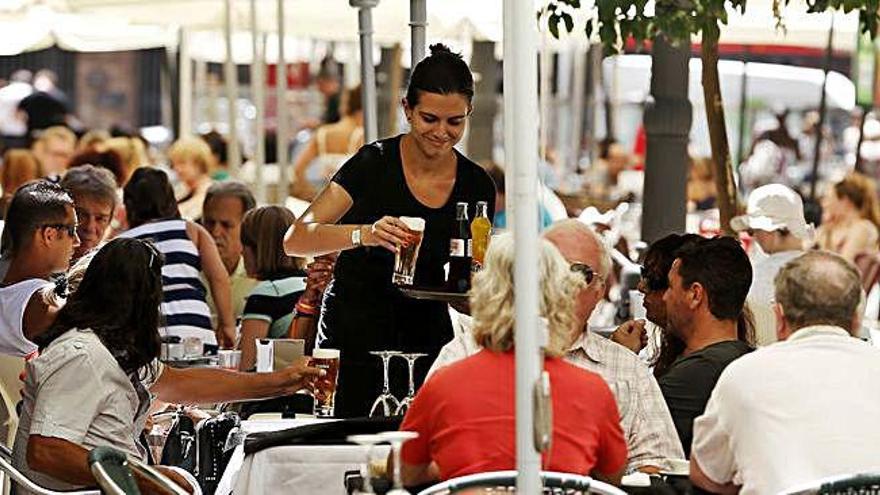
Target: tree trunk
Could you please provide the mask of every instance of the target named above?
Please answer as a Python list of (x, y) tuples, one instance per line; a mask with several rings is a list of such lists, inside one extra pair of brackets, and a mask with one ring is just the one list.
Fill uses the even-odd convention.
[(726, 129), (718, 69), (718, 50), (719, 28), (713, 20), (702, 29), (702, 82), (704, 94), (705, 108), (711, 144), (715, 180), (717, 191), (717, 202), (720, 212), (721, 229), (724, 234), (735, 235), (730, 225), (730, 220), (739, 212), (739, 206)]

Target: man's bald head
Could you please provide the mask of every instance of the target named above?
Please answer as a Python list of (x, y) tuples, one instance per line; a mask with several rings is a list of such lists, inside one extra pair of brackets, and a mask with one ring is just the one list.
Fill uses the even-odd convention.
[(789, 262), (780, 270), (775, 279), (775, 295), (777, 304), (781, 307), (785, 323), (792, 332), (804, 327), (818, 325), (828, 325), (840, 327), (852, 332), (858, 321), (859, 310), (863, 297), (860, 276), (856, 268), (840, 256), (832, 253), (820, 251), (811, 251)]
[(586, 263), (593, 267), (603, 279), (607, 279), (611, 269), (611, 260), (608, 250), (599, 235), (584, 223), (574, 219), (564, 219), (554, 223), (543, 233), (543, 237), (555, 245), (567, 260)]

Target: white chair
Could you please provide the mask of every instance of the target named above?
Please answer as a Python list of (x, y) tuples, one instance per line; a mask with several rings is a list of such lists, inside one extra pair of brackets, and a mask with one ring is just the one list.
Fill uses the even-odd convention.
[(21, 391), (23, 383), (19, 377), (24, 370), (25, 363), (23, 358), (4, 355), (0, 355), (0, 443), (12, 449), (15, 437), (19, 419), (16, 409), (16, 405), (21, 398)]
[(32, 493), (38, 495), (101, 495), (101, 492), (97, 490), (59, 491), (44, 488), (35, 483), (13, 466), (12, 461), (12, 452), (7, 447), (0, 445), (0, 471), (15, 484), (20, 486)]
[[(420, 492), (419, 495), (436, 495), (453, 494), (463, 490), (468, 490), (474, 488), (495, 488), (512, 487), (516, 485), (517, 471), (510, 470), (481, 473), (463, 476), (451, 479), (433, 486)], [(545, 489), (562, 489), (569, 493), (569, 489), (575, 493), (606, 495), (626, 495), (623, 491), (611, 485), (593, 479), (589, 477), (580, 475), (547, 471), (542, 471), (541, 476)]]

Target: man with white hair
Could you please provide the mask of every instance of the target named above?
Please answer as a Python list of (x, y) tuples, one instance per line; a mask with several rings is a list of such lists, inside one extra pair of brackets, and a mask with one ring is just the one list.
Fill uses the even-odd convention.
[[(573, 344), (566, 357), (567, 361), (600, 375), (608, 384), (616, 399), (628, 452), (627, 471), (640, 471), (653, 473), (666, 468), (668, 459), (683, 459), (684, 454), (668, 409), (656, 381), (645, 364), (633, 353), (624, 347), (588, 331), (586, 323), (605, 291), (605, 284), (611, 270), (611, 261), (607, 248), (597, 234), (579, 220), (567, 219), (553, 223), (542, 236), (556, 246), (573, 270), (582, 273), (588, 282), (587, 287), (579, 293), (575, 306), (576, 319), (584, 324), (584, 332)], [(468, 329), (470, 320), (466, 317), (460, 317), (457, 323), (464, 329), (442, 349), (429, 374), (441, 367), (476, 353), (479, 349)]]
[(747, 298), (747, 304), (754, 314), (756, 343), (760, 346), (771, 344), (776, 341), (775, 322), (772, 307), (774, 293), (773, 280), (779, 271), (785, 264), (804, 253), (804, 243), (812, 240), (813, 234), (812, 225), (807, 225), (804, 215), (803, 201), (795, 191), (781, 184), (769, 184), (756, 189), (749, 194), (746, 214), (731, 219), (731, 227), (736, 231), (747, 231), (768, 257), (757, 262), (753, 268), (754, 277)]
[(694, 420), (690, 475), (694, 484), (713, 492), (753, 494), (802, 492), (794, 488), (826, 477), (880, 471), (877, 449), (880, 441), (880, 378), (880, 350), (855, 337), (860, 326), (861, 283), (859, 274), (852, 264), (832, 253), (812, 251), (784, 265), (775, 279), (775, 293), (778, 343), (742, 357), (730, 364), (721, 374), (703, 414)]

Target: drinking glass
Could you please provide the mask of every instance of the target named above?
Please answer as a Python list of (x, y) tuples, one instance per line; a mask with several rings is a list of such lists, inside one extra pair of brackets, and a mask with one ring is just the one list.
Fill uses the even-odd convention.
[(314, 367), (324, 369), (327, 373), (315, 381), (313, 394), (314, 398), (314, 408), (313, 412), (316, 417), (333, 417), (335, 406), (335, 396), (340, 363), (340, 351), (337, 349), (315, 349), (309, 364)]
[(401, 449), (403, 444), (407, 441), (418, 437), (418, 433), (409, 431), (390, 431), (377, 434), (381, 439), (388, 442), (391, 446), (393, 459), (394, 459), (393, 484), (392, 490), (388, 491), (386, 495), (412, 495), (403, 486), (401, 472)]
[[(374, 402), (370, 411), (370, 417), (383, 416), (391, 416), (399, 407), (400, 403), (390, 391), (389, 376), (389, 363), (391, 356), (400, 355), (401, 351), (371, 351), (371, 354), (375, 355), (381, 358), (383, 367), (383, 390), (381, 394)], [(380, 410), (381, 405), (381, 413), (377, 414)]]
[(400, 415), (404, 414), (413, 401), (415, 394), (414, 369), (414, 365), (417, 359), (428, 355), (424, 353), (402, 353), (398, 355), (407, 361), (409, 376), (409, 387), (407, 396), (400, 402), (394, 415)]
[(370, 466), (372, 459), (373, 447), (377, 444), (385, 441), (379, 435), (371, 434), (360, 434), (356, 435), (351, 435), (347, 437), (348, 441), (366, 447), (365, 457), (365, 461), (361, 467), (361, 474), (363, 481), (361, 489), (355, 494), (375, 494), (371, 484), (371, 473)]
[(422, 240), (425, 227), (425, 219), (414, 217), (400, 217), (401, 221), (406, 224), (409, 231), (409, 241), (407, 244), (400, 246), (396, 253), (392, 283), (399, 285), (412, 285), (414, 278), (419, 251)]

